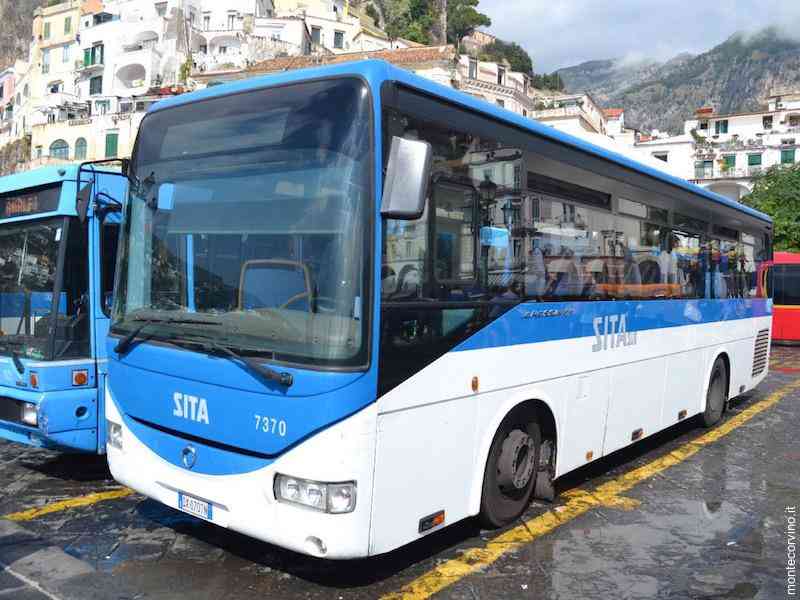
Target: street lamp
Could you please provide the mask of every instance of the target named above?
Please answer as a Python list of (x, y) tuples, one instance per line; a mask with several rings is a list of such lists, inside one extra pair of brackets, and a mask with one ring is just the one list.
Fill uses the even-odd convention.
[(487, 175), (484, 181), (479, 184), (480, 203), (484, 216), (484, 221), (487, 225), (491, 224), (490, 211), (496, 200), (498, 186), (492, 182), (489, 176)]

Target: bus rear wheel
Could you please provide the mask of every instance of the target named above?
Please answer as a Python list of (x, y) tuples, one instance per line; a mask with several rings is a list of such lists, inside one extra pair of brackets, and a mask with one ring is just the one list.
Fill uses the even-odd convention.
[(534, 490), (541, 447), (541, 431), (537, 422), (531, 419), (531, 415), (521, 412), (516, 414), (512, 413), (504, 419), (495, 435), (489, 452), (484, 475), (481, 504), (480, 521), (489, 528), (503, 527), (518, 518), (528, 507)]
[(705, 410), (702, 416), (703, 423), (705, 427), (712, 427), (720, 421), (725, 406), (727, 391), (728, 379), (727, 369), (725, 363), (721, 358), (717, 358), (713, 366), (709, 382)]

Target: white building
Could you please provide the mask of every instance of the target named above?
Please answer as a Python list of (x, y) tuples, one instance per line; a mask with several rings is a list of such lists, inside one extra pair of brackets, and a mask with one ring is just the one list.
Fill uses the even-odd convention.
[(608, 135), (607, 126), (607, 120), (601, 108), (588, 93), (572, 94), (558, 94), (538, 95), (536, 110), (532, 113), (533, 118), (543, 123), (565, 132), (577, 135), (587, 132)]
[(462, 91), (526, 117), (530, 116), (534, 112), (536, 100), (535, 92), (528, 74), (512, 71), (508, 63), (502, 63), (483, 61), (467, 55), (461, 54), (457, 60), (456, 77), (451, 77), (451, 81), (439, 81), (447, 85), (451, 85), (454, 79)]
[(318, 50), (312, 42), (310, 31), (300, 14), (277, 15), (273, 0), (230, 0), (224, 3), (217, 0), (203, 0), (198, 39), (194, 47), (194, 69), (201, 71), (218, 71), (244, 68), (253, 63), (281, 56), (293, 56), (306, 55)]
[(800, 91), (782, 91), (771, 95), (764, 110), (749, 112), (719, 114), (709, 107), (699, 109), (693, 118), (685, 121), (683, 134), (678, 136), (643, 139), (635, 146), (638, 152), (657, 158), (678, 169), (682, 177), (731, 198), (738, 200), (752, 191), (754, 176), (773, 165), (792, 164), (798, 161), (797, 142), (800, 137)]
[(606, 121), (606, 125), (607, 135), (622, 144), (632, 146), (639, 141), (640, 133), (637, 129), (626, 125), (624, 108), (607, 108), (602, 111)]
[[(45, 93), (41, 99), (33, 98), (32, 116), (22, 130), (31, 136), (31, 166), (77, 160), (88, 160), (129, 155), (144, 111), (159, 97), (184, 91), (179, 85), (190, 72), (186, 65), (194, 40), (192, 22), (197, 22), (201, 0), (168, 0), (156, 2), (141, 0), (88, 0), (84, 2), (65, 2), (42, 10), (45, 24), (51, 10), (56, 17), (56, 25), (60, 25), (60, 20), (69, 18), (74, 28), (68, 61), (66, 48), (56, 70), (51, 57), (49, 69), (35, 62), (45, 49), (35, 42), (31, 50), (32, 64), (28, 78), (32, 87), (38, 87), (46, 70), (54, 80), (46, 79)], [(65, 48), (68, 40), (54, 40), (56, 46)], [(34, 20), (34, 36), (43, 25)], [(28, 116), (23, 109), (22, 119)]]

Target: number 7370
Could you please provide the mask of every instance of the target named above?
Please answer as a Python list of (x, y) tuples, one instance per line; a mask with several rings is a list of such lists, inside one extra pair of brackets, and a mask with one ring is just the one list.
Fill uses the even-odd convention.
[(281, 437), (285, 437), (287, 432), (287, 426), (286, 421), (277, 419), (272, 417), (255, 414), (254, 416), (255, 420), (255, 430), (273, 435), (277, 435)]

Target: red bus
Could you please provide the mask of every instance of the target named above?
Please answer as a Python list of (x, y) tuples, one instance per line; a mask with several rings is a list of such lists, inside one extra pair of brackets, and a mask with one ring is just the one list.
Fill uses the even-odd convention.
[(775, 342), (791, 344), (800, 343), (800, 253), (775, 252), (773, 261), (769, 269), (770, 270), (773, 302), (773, 315), (772, 338)]

